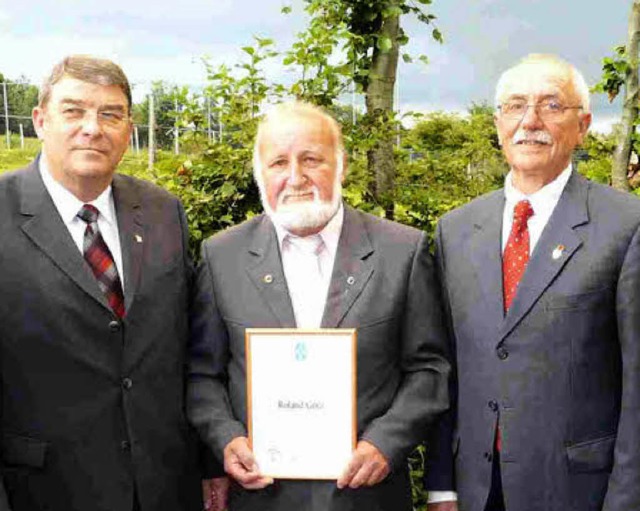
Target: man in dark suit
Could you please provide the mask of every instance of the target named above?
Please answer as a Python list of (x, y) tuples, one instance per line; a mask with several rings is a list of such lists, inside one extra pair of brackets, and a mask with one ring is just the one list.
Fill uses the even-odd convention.
[(110, 61), (84, 56), (71, 56), (56, 66), (41, 90), (39, 105), (34, 109), (33, 122), (44, 147), (41, 156), (26, 168), (0, 177), (0, 323), (0, 433), (1, 489), (0, 509), (18, 511), (161, 511), (202, 511), (198, 450), (184, 414), (184, 382), (191, 267), (187, 252), (187, 226), (179, 200), (150, 183), (113, 173), (128, 145), (131, 128), (131, 92), (123, 71)]
[[(342, 203), (341, 187), (345, 166), (341, 134), (337, 122), (317, 107), (302, 103), (279, 104), (261, 124), (256, 141), (254, 171), (266, 213), (205, 241), (198, 276), (191, 350), (188, 408), (191, 421), (237, 483), (229, 493), (230, 510), (403, 511), (412, 509), (410, 484), (406, 458), (429, 424), (448, 406), (447, 383), (449, 370), (437, 287), (424, 233), (356, 211)], [(339, 481), (274, 481), (260, 473), (247, 440), (245, 329), (249, 327), (357, 328), (357, 448)], [(299, 264), (306, 244), (314, 245), (316, 276), (301, 272)]]
[[(640, 508), (640, 202), (636, 197), (588, 181), (572, 169), (571, 151), (582, 142), (590, 124), (589, 95), (584, 79), (574, 67), (552, 55), (531, 55), (503, 74), (498, 84), (496, 123), (499, 137), (511, 169), (503, 190), (488, 194), (443, 217), (437, 231), (437, 255), (457, 363), (457, 406), (448, 421), (443, 421), (439, 436), (426, 444), (431, 464), (427, 473), (427, 486), (433, 490), (456, 490), (460, 511), (626, 511)], [(454, 503), (431, 504), (431, 509), (457, 509)], [(455, 478), (450, 468), (455, 457)]]

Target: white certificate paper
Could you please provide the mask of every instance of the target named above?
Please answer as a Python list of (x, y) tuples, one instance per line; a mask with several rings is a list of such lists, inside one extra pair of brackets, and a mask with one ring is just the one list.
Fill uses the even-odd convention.
[(351, 457), (356, 441), (356, 331), (352, 329), (247, 329), (246, 336), (248, 420), (249, 438), (261, 473), (275, 478), (294, 479), (337, 479), (345, 469)]

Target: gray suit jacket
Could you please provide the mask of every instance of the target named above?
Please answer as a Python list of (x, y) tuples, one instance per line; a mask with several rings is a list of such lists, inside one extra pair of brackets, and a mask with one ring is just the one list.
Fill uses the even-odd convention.
[(129, 511), (136, 493), (142, 511), (202, 511), (197, 451), (184, 411), (184, 369), (188, 322), (189, 284), (191, 268), (187, 253), (187, 229), (179, 200), (151, 184), (125, 176), (115, 175), (113, 189), (124, 267), (126, 318), (120, 322), (113, 314), (45, 188), (35, 163), (28, 168), (0, 177), (0, 433), (2, 479), (12, 511)]
[[(495, 422), (498, 415), (502, 434), (501, 469), (507, 511), (626, 511), (640, 509), (640, 232), (640, 202), (636, 197), (593, 183), (573, 173), (533, 253), (509, 313), (503, 314), (501, 258), (501, 222), (504, 203), (503, 191), (491, 193), (443, 217), (437, 232), (437, 254), (457, 361), (457, 421), (443, 422), (439, 437), (428, 444), (431, 464), (426, 483), (432, 489), (452, 489), (451, 456), (455, 454), (455, 488), (458, 492), (461, 511), (483, 511), (491, 479), (491, 456)], [(562, 248), (560, 258), (552, 257), (558, 246)]]
[[(279, 481), (265, 490), (249, 492), (236, 487), (231, 493), (230, 510), (335, 510), (394, 511), (411, 509), (411, 494), (405, 459), (438, 414), (448, 407), (447, 382), (449, 369), (438, 292), (424, 234), (414, 229), (385, 221), (346, 207), (344, 220), (322, 323), (323, 327), (358, 328), (357, 389), (358, 438), (369, 440), (383, 452), (392, 464), (392, 474), (379, 485), (366, 489), (338, 491), (334, 482), (307, 482)], [(190, 419), (220, 459), (225, 446), (233, 437), (246, 435), (245, 328), (250, 327), (295, 327), (295, 321), (280, 258), (276, 232), (268, 217), (262, 215), (205, 241), (199, 270), (192, 341), (188, 405)]]

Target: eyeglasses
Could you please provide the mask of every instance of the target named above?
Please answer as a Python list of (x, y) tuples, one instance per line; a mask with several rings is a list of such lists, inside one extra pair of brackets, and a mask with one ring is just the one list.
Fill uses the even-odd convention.
[(499, 109), (503, 117), (510, 119), (522, 119), (530, 107), (534, 108), (538, 116), (544, 120), (557, 120), (562, 118), (566, 110), (573, 109), (582, 109), (583, 107), (579, 105), (575, 106), (565, 106), (554, 100), (545, 100), (539, 103), (533, 104), (528, 104), (524, 101), (518, 100), (512, 100), (499, 105)]

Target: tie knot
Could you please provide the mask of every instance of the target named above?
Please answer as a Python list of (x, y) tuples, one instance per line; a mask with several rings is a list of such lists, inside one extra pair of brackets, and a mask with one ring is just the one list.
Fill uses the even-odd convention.
[(77, 214), (79, 218), (88, 224), (96, 223), (99, 215), (99, 210), (92, 205), (88, 204), (84, 204), (80, 210)]
[(516, 205), (514, 209), (514, 222), (522, 223), (526, 223), (530, 217), (534, 214), (534, 212), (529, 201), (527, 200), (520, 200)]
[(301, 237), (287, 235), (287, 238), (291, 246), (300, 252), (308, 254), (318, 255), (321, 251), (324, 245), (324, 243), (321, 236), (317, 234), (309, 236)]

